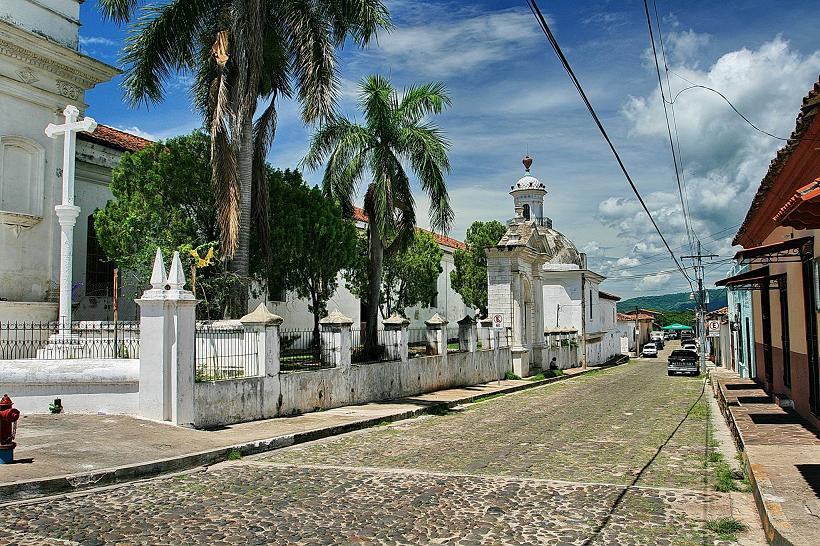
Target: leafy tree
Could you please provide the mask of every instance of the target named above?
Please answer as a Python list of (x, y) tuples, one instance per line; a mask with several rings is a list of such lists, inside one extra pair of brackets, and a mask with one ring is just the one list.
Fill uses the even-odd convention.
[(488, 313), (488, 286), (486, 248), (495, 246), (503, 236), (506, 230), (505, 226), (496, 220), (486, 222), (475, 221), (468, 229), (465, 241), (467, 249), (457, 249), (454, 254), (455, 269), (451, 273), (451, 286), (460, 295), (467, 306), (479, 309), (481, 316), (486, 317)]
[(339, 272), (353, 265), (356, 256), (357, 230), (353, 222), (343, 216), (340, 206), (326, 196), (317, 188), (308, 188), (298, 171), (269, 170), (271, 221), (271, 243), (276, 250), (275, 260), (264, 271), (268, 284), (278, 290), (292, 290), (301, 298), (307, 298), (309, 302), (308, 308), (314, 317), (314, 340), (318, 342), (320, 318), (326, 314), (326, 304), (336, 291)]
[[(211, 247), (219, 259), (220, 230), (212, 202), (213, 187), (209, 162), (209, 137), (200, 131), (151, 145), (136, 153), (123, 155), (118, 166), (113, 170), (110, 188), (115, 198), (93, 216), (98, 239), (107, 257), (124, 270), (134, 274), (145, 285), (150, 278), (156, 248), (160, 247), (167, 258), (178, 249), (189, 273), (194, 260), (189, 251), (195, 249), (203, 258)], [(197, 296), (203, 300), (196, 310), (201, 317), (218, 318), (223, 315), (230, 288), (236, 278), (225, 270), (224, 262), (217, 259), (197, 273)]]
[[(410, 87), (400, 94), (387, 79), (374, 74), (361, 81), (359, 106), (364, 115), (365, 124), (359, 124), (344, 118), (337, 118), (322, 126), (314, 135), (304, 162), (309, 168), (318, 168), (327, 160), (323, 181), (325, 193), (340, 201), (346, 212), (351, 213), (357, 188), (364, 180), (370, 180), (364, 197), (364, 209), (369, 218), (368, 229), (368, 296), (364, 300), (370, 303), (380, 300), (384, 258), (409, 245), (414, 235), (416, 222), (411, 183), (405, 168), (407, 163), (430, 200), (431, 225), (435, 230), (448, 231), (453, 219), (444, 177), (450, 167), (447, 156), (448, 144), (439, 128), (425, 119), (428, 115), (440, 113), (451, 102), (443, 83), (432, 83)], [(367, 325), (365, 344), (370, 350), (377, 346), (378, 305), (367, 305)], [(387, 236), (392, 234), (392, 242), (387, 245)]]
[[(417, 305), (428, 306), (437, 293), (437, 280), (442, 270), (441, 263), (443, 252), (433, 236), (428, 232), (417, 230), (411, 243), (407, 248), (385, 257), (384, 264), (384, 273), (380, 289), (379, 310), (383, 319), (395, 313), (404, 315), (406, 309)], [(348, 289), (368, 305), (369, 285), (368, 279), (369, 267), (368, 243), (365, 237), (359, 237), (358, 256), (353, 266), (345, 274)]]
[[(193, 93), (211, 134), (213, 187), (224, 255), (230, 258), (229, 268), (241, 277), (249, 276), (251, 222), (254, 218), (266, 251), (268, 221), (264, 158), (273, 141), (277, 120), (276, 104), (279, 97), (296, 97), (302, 106), (302, 118), (307, 122), (327, 120), (334, 115), (338, 85), (336, 49), (349, 40), (362, 47), (375, 37), (377, 30), (389, 26), (388, 12), (381, 0), (320, 0), (309, 2), (295, 0), (173, 0), (149, 5), (139, 0), (99, 0), (104, 17), (123, 24), (136, 18), (125, 46), (123, 61), (127, 68), (124, 83), (127, 99), (133, 104), (162, 101), (168, 76), (180, 72), (194, 73)], [(237, 289), (232, 314), (242, 315), (247, 307), (246, 291)], [(258, 119), (254, 119), (259, 104), (268, 104)]]

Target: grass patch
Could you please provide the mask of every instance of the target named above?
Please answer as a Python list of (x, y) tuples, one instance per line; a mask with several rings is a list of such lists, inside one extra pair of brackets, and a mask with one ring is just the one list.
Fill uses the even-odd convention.
[(714, 451), (713, 451), (708, 454), (707, 461), (710, 463), (718, 463), (723, 461), (724, 459), (722, 453)]
[(242, 458), (242, 456), (241, 452), (237, 449), (232, 449), (228, 451), (227, 456), (227, 460), (231, 461), (238, 460)]
[(374, 425), (376, 427), (383, 427), (387, 426), (391, 424), (391, 421), (383, 420)]
[(703, 420), (707, 418), (709, 413), (709, 410), (706, 404), (699, 402), (693, 407), (689, 413), (689, 417), (694, 419)]
[(744, 531), (748, 528), (744, 523), (732, 517), (724, 517), (708, 521), (706, 524), (706, 528), (716, 534), (721, 540), (734, 541), (737, 539), (736, 534)]
[(505, 380), (519, 380), (522, 378), (510, 370), (505, 373)]
[(473, 400), (473, 403), (477, 403), (484, 402), (497, 398), (504, 396), (504, 393), (497, 393), (493, 394), (483, 395)]
[(429, 409), (427, 413), (431, 415), (439, 416), (443, 416), (447, 415), (451, 413), (450, 409), (443, 405), (439, 405), (433, 407)]

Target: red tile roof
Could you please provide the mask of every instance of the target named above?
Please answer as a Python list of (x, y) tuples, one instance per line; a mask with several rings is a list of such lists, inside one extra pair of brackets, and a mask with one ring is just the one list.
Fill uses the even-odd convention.
[[(458, 240), (445, 235), (421, 228), (416, 227), (416, 229), (423, 232), (430, 233), (436, 241), (440, 245), (455, 249), (466, 249), (466, 244)], [(368, 217), (364, 210), (358, 207), (354, 207), (353, 212), (353, 218), (354, 220), (366, 223), (369, 221)]]
[[(796, 119), (795, 128), (786, 144), (778, 150), (754, 197), (743, 222), (733, 240), (733, 245), (740, 245), (744, 235), (754, 222), (757, 213), (764, 205), (769, 192), (773, 189), (777, 180), (793, 153), (802, 143), (802, 139), (809, 130), (820, 108), (820, 79), (814, 83), (812, 88), (802, 101), (801, 109)], [(816, 143), (811, 143), (812, 147), (816, 147)]]
[[(632, 313), (617, 313), (617, 320), (622, 321), (635, 321), (635, 312)], [(649, 320), (650, 321), (654, 320), (654, 316), (648, 314), (640, 313), (637, 318), (641, 321)]]
[(800, 229), (810, 229), (820, 227), (820, 177), (812, 182), (798, 189), (795, 193), (774, 216), (773, 219), (778, 224), (790, 226)]
[(122, 151), (135, 152), (141, 150), (154, 142), (105, 125), (98, 124), (94, 132), (90, 133), (78, 133), (78, 138), (118, 149)]

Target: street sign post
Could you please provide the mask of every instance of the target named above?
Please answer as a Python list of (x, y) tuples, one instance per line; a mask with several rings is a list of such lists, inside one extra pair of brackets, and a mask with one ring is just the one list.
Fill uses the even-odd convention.
[(708, 337), (719, 337), (721, 324), (719, 320), (712, 320), (708, 322)]

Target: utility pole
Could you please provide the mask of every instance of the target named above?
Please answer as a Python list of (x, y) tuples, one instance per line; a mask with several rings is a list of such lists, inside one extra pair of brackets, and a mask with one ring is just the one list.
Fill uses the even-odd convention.
[(698, 286), (697, 302), (698, 326), (700, 345), (700, 368), (701, 372), (705, 371), (705, 350), (706, 346), (705, 333), (705, 316), (706, 312), (705, 293), (703, 286), (704, 274), (704, 269), (702, 263), (702, 258), (708, 258), (719, 257), (719, 255), (713, 254), (703, 255), (701, 247), (701, 243), (698, 239), (697, 246), (698, 251), (697, 255), (689, 256), (681, 256), (682, 259), (691, 259), (696, 262), (695, 269)]

